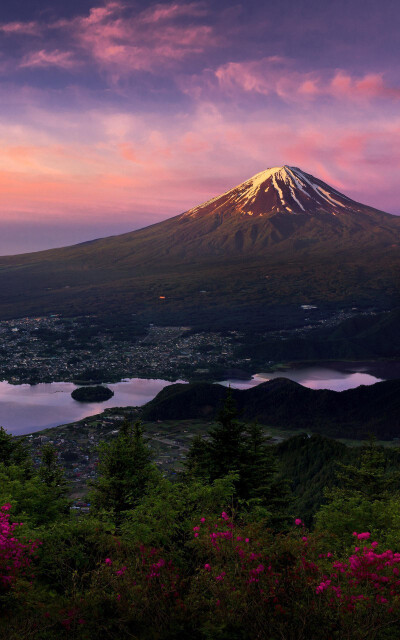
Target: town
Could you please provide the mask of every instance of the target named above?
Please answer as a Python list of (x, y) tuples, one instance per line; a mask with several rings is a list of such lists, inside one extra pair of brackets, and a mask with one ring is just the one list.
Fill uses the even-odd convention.
[[(249, 378), (254, 371), (252, 361), (245, 349), (247, 336), (242, 332), (233, 329), (225, 332), (209, 331), (195, 331), (189, 326), (158, 326), (138, 320), (133, 316), (126, 319), (111, 318), (107, 324), (95, 315), (72, 318), (64, 318), (57, 315), (0, 321), (0, 378), (14, 384), (66, 381), (79, 383), (102, 382), (117, 382), (125, 378), (137, 377), (163, 379), (173, 381), (179, 379), (208, 379), (221, 380), (234, 377)], [(312, 306), (301, 307), (303, 316), (295, 327), (265, 331), (261, 337), (283, 340), (295, 336), (299, 337), (323, 327), (332, 327), (360, 312), (356, 309), (331, 311), (327, 312)], [(273, 366), (273, 361), (266, 361), (265, 366)], [(373, 309), (363, 313), (372, 314)]]
[(115, 382), (127, 377), (160, 378), (169, 380), (184, 379), (190, 376), (211, 376), (225, 369), (244, 365), (247, 359), (233, 357), (233, 348), (239, 337), (238, 332), (232, 331), (226, 336), (212, 332), (193, 333), (189, 327), (159, 327), (150, 325), (139, 335), (126, 333), (118, 339), (111, 333), (99, 330), (95, 317), (71, 319), (51, 316), (0, 321), (0, 378), (14, 384), (61, 381), (84, 382), (96, 381)]

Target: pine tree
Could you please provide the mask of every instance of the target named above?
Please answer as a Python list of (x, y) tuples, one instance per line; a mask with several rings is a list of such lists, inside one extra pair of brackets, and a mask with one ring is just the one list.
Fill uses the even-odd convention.
[(93, 490), (91, 494), (91, 502), (95, 510), (108, 512), (118, 527), (121, 523), (125, 512), (137, 506), (150, 483), (158, 479), (159, 473), (152, 463), (152, 454), (143, 436), (143, 431), (140, 423), (136, 422), (133, 426), (128, 421), (124, 421), (116, 438), (108, 443), (102, 443), (99, 447), (98, 479), (93, 482)]
[(383, 448), (378, 446), (374, 438), (370, 438), (369, 442), (362, 449), (359, 464), (340, 465), (337, 474), (337, 486), (325, 491), (326, 504), (322, 505), (316, 516), (317, 527), (332, 532), (342, 539), (344, 534), (350, 535), (354, 531), (369, 531), (383, 540), (393, 527), (395, 519), (393, 513), (398, 512), (400, 475), (397, 470), (392, 471), (387, 468), (387, 461)]
[(251, 508), (260, 507), (273, 523), (286, 518), (288, 503), (288, 483), (277, 481), (277, 463), (270, 442), (265, 436), (262, 428), (257, 424), (248, 425), (238, 420), (237, 410), (230, 391), (229, 391), (224, 405), (218, 415), (218, 425), (209, 432), (207, 439), (195, 438), (187, 458), (186, 468), (187, 474), (211, 483), (232, 473), (237, 474), (236, 489), (236, 501), (244, 503)]
[(55, 447), (51, 444), (45, 444), (42, 449), (41, 454), (41, 465), (39, 468), (38, 474), (43, 483), (48, 487), (59, 488), (61, 493), (65, 493), (66, 487), (66, 482), (63, 470), (58, 463), (58, 455)]
[(378, 446), (374, 437), (370, 437), (368, 441), (363, 447), (359, 466), (339, 464), (337, 476), (339, 492), (343, 495), (346, 493), (351, 494), (357, 492), (360, 496), (365, 497), (371, 500), (383, 500), (389, 497), (391, 489), (400, 482), (400, 473), (396, 472), (388, 473), (386, 457), (382, 448)]
[(5, 466), (9, 466), (13, 464), (26, 466), (30, 466), (30, 458), (25, 439), (16, 438), (6, 432), (4, 428), (0, 426), (0, 465), (2, 462)]

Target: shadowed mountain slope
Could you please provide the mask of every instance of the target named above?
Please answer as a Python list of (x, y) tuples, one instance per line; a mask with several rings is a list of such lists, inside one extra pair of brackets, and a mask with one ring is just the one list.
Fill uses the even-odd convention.
[(294, 304), (319, 301), (350, 303), (355, 300), (390, 305), (399, 298), (400, 264), (400, 219), (351, 200), (322, 181), (296, 168), (284, 166), (266, 170), (228, 192), (173, 218), (134, 232), (59, 249), (0, 258), (0, 318), (58, 311), (66, 315), (120, 309), (136, 312), (146, 309), (165, 315), (184, 312), (197, 307), (207, 308), (209, 312), (224, 308), (258, 310), (274, 304)]
[[(400, 380), (386, 381), (341, 392), (326, 390), (311, 390), (285, 378), (277, 378), (246, 390), (231, 390), (241, 418), (248, 421), (257, 420), (262, 424), (289, 429), (298, 429), (313, 431), (334, 437), (342, 437), (362, 439), (373, 433), (380, 439), (390, 439), (400, 436)], [(192, 419), (199, 418), (214, 419), (228, 394), (226, 388), (218, 384), (199, 383), (197, 384), (175, 384), (165, 388), (150, 402), (143, 409), (143, 419), (148, 420)]]

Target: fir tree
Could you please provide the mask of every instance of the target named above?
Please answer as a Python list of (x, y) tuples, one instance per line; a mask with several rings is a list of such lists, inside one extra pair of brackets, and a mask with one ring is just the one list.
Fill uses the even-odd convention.
[(121, 523), (125, 512), (137, 506), (144, 494), (149, 484), (158, 478), (159, 474), (152, 462), (152, 454), (143, 436), (143, 431), (140, 423), (136, 422), (133, 426), (128, 421), (124, 421), (117, 436), (113, 441), (106, 443), (101, 443), (99, 447), (98, 479), (93, 483), (93, 490), (91, 494), (91, 501), (95, 510), (108, 512), (113, 518), (118, 527)]
[(218, 425), (209, 432), (207, 439), (195, 438), (187, 458), (186, 468), (188, 475), (204, 480), (211, 483), (232, 473), (238, 475), (235, 483), (237, 503), (245, 504), (252, 509), (258, 507), (269, 519), (272, 524), (286, 518), (288, 503), (288, 482), (277, 481), (277, 463), (270, 441), (265, 436), (262, 428), (257, 424), (247, 425), (239, 420), (236, 407), (229, 390), (224, 406), (218, 414)]

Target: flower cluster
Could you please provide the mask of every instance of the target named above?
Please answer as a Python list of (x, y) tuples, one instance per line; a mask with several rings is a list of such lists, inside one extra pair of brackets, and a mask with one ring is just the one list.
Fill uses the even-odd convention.
[(39, 543), (30, 541), (26, 544), (22, 543), (14, 536), (14, 532), (17, 527), (22, 526), (22, 523), (10, 523), (10, 514), (11, 504), (5, 504), (0, 509), (0, 588), (9, 588), (15, 581), (18, 576), (24, 574), (31, 563), (32, 557)]
[[(353, 554), (345, 561), (332, 561), (332, 572), (316, 587), (316, 593), (321, 595), (324, 591), (329, 597), (329, 603), (332, 607), (334, 603), (333, 597), (350, 611), (354, 611), (356, 602), (364, 601), (367, 606), (377, 603), (383, 605), (387, 605), (389, 610), (393, 610), (393, 606), (398, 607), (398, 602), (400, 595), (400, 554), (387, 549), (381, 553), (376, 553), (379, 542), (375, 541), (362, 548), (356, 546)], [(354, 536), (359, 540), (367, 540), (371, 537), (369, 532), (360, 533), (354, 532)]]

